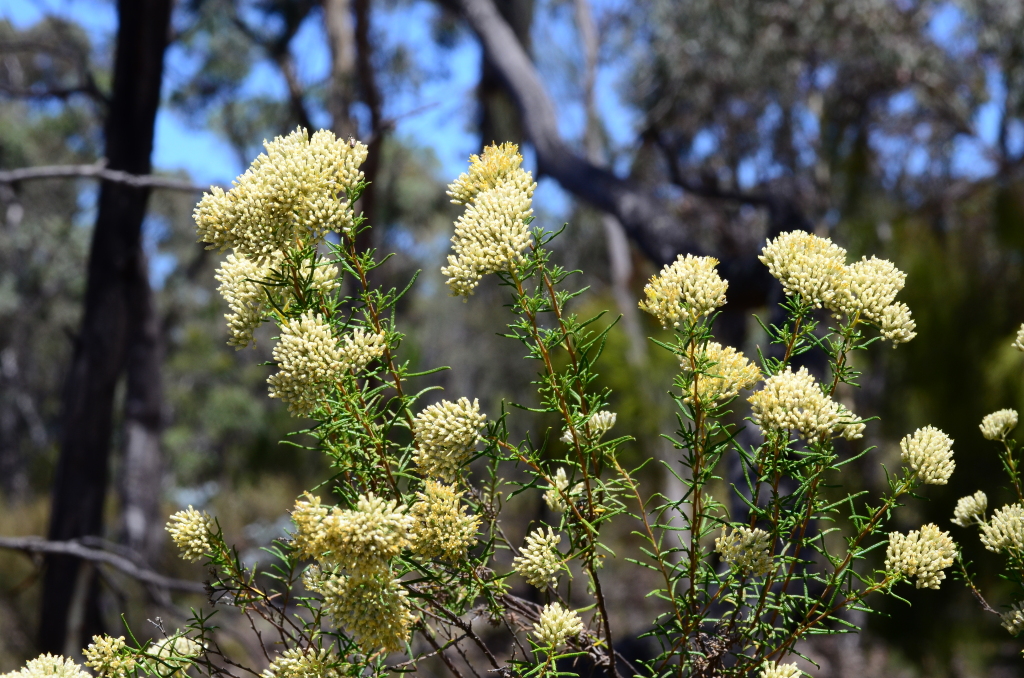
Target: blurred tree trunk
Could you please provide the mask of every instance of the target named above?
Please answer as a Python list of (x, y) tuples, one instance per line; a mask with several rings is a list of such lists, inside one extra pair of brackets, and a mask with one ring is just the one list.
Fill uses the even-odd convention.
[[(92, 239), (83, 317), (65, 387), (60, 453), (53, 485), (49, 539), (64, 540), (102, 533), (103, 507), (107, 491), (115, 387), (144, 325), (151, 298), (141, 241), (141, 227), (145, 215), (148, 190), (103, 181), (100, 191), (97, 219)], [(105, 128), (106, 157), (110, 168), (138, 174), (149, 174), (156, 113), (160, 98), (164, 54), (168, 41), (172, 0), (118, 0), (119, 17), (111, 101)], [(49, 557), (46, 564), (39, 636), (40, 650), (50, 652), (79, 651), (88, 637), (101, 630), (97, 583), (90, 570), (71, 557)], [(132, 360), (134, 381), (147, 379)]]
[[(513, 142), (521, 145), (523, 138), (523, 130), (516, 103), (508, 91), (506, 83), (485, 49), (481, 57), (481, 72), (477, 93), (480, 109), (480, 118), (479, 123), (482, 145), (494, 143)], [(511, 28), (525, 50), (530, 53), (530, 35), (534, 10), (534, 0), (496, 0), (495, 4), (499, 12)]]
[(354, 98), (356, 62), (355, 37), (351, 4), (351, 0), (324, 0), (323, 7), (325, 26), (332, 58), (328, 99), (328, 111), (332, 119), (332, 130), (340, 137), (356, 137), (358, 133), (355, 123), (350, 114), (350, 107)]

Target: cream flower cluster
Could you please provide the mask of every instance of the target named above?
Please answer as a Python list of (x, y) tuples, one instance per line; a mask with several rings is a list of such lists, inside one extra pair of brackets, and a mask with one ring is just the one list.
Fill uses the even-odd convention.
[(863, 429), (863, 424), (857, 424), (855, 416), (843, 406), (824, 394), (812, 375), (803, 366), (795, 373), (788, 365), (786, 370), (765, 380), (763, 388), (755, 393), (748, 399), (752, 406), (752, 417), (763, 432), (774, 431), (796, 431), (810, 443), (821, 442), (836, 432), (848, 438), (859, 437)]
[(983, 436), (988, 440), (1003, 440), (1018, 425), (1018, 413), (1012, 409), (1003, 409), (985, 416), (979, 426)]
[(412, 427), (417, 450), (414, 460), (418, 465), (423, 476), (437, 479), (446, 483), (453, 483), (458, 479), (462, 467), (472, 456), (487, 414), (481, 413), (478, 400), (470, 401), (464, 397), (454, 403), (445, 400), (424, 409), (414, 418)]
[(918, 530), (912, 531), (905, 535), (895, 532), (889, 534), (889, 542), (886, 554), (885, 567), (887, 571), (903, 575), (908, 578), (916, 577), (916, 588), (925, 588), (938, 589), (945, 578), (944, 569), (952, 565), (956, 550), (955, 544), (947, 532), (942, 532), (935, 524), (925, 524)]
[(694, 322), (725, 304), (728, 282), (721, 278), (716, 269), (719, 262), (716, 258), (688, 255), (679, 255), (676, 261), (665, 266), (659, 274), (652, 277), (644, 289), (645, 299), (639, 302), (639, 308), (656, 317), (663, 327), (677, 327), (684, 321)]
[(549, 583), (557, 583), (557, 575), (562, 563), (562, 559), (557, 547), (561, 540), (561, 536), (548, 527), (546, 534), (543, 528), (539, 528), (528, 535), (520, 556), (515, 557), (513, 561), (513, 569), (522, 576), (529, 584), (542, 589)]
[[(270, 278), (275, 271), (281, 272), (285, 259), (280, 252), (276, 252), (260, 263), (237, 253), (229, 254), (216, 271), (215, 278), (220, 283), (218, 290), (227, 303), (230, 312), (224, 316), (228, 326), (229, 336), (228, 344), (241, 349), (253, 342), (253, 333), (271, 311), (274, 303), (281, 307), (289, 295), (288, 288), (274, 284)], [(312, 267), (308, 260), (303, 262), (300, 275), (309, 282), (310, 289), (326, 294), (339, 287), (338, 268), (333, 265), (317, 265)]]
[(1016, 338), (1013, 344), (1013, 347), (1020, 351), (1024, 352), (1024, 324), (1022, 324), (1016, 336)]
[(1011, 635), (1016, 636), (1024, 629), (1024, 602), (1017, 602), (1006, 612), (1001, 614), (1001, 624)]
[(202, 653), (203, 647), (196, 641), (180, 633), (155, 642), (147, 648), (147, 655), (152, 658), (145, 661), (145, 669), (148, 674), (165, 678), (182, 675), (193, 663), (193, 659)]
[(916, 336), (916, 325), (906, 304), (894, 300), (904, 286), (907, 275), (887, 260), (871, 257), (846, 265), (847, 251), (829, 240), (798, 230), (781, 234), (764, 246), (760, 260), (768, 266), (770, 273), (780, 281), (787, 295), (798, 295), (806, 302), (818, 307), (825, 306), (838, 315), (861, 318), (877, 325), (883, 336), (895, 345), (909, 341)]
[(369, 576), (337, 576), (325, 578), (320, 584), (319, 591), (324, 599), (322, 610), (334, 619), (353, 636), (366, 655), (381, 647), (389, 653), (403, 650), (410, 637), (412, 627), (417, 621), (408, 600), (408, 593), (400, 580), (392, 579), (389, 573), (383, 572)]
[(57, 655), (44, 654), (28, 662), (19, 670), (0, 675), (0, 678), (92, 678), (89, 673), (83, 670), (74, 660)]
[(107, 635), (102, 636), (93, 636), (93, 642), (84, 650), (85, 665), (95, 671), (97, 675), (107, 678), (124, 678), (134, 671), (136, 664), (134, 657), (127, 650), (124, 636), (116, 638)]
[(193, 562), (201, 560), (206, 554), (211, 552), (212, 548), (209, 540), (213, 527), (213, 522), (210, 516), (205, 512), (200, 513), (190, 505), (186, 510), (179, 511), (170, 516), (166, 529), (181, 552), (180, 554), (183, 559)]
[(954, 510), (954, 516), (951, 522), (962, 527), (968, 527), (972, 524), (982, 524), (986, 521), (984, 517), (988, 504), (987, 496), (983, 491), (979, 490), (972, 495), (966, 496), (959, 499)]
[(533, 634), (539, 645), (558, 651), (564, 647), (568, 639), (578, 636), (584, 629), (581, 617), (576, 611), (564, 608), (560, 603), (555, 602), (545, 605), (533, 630)]
[(763, 667), (760, 673), (760, 678), (799, 678), (802, 674), (795, 663), (789, 663), (767, 662)]
[(426, 557), (440, 557), (452, 562), (462, 559), (473, 542), (480, 523), (479, 517), (468, 515), (466, 507), (460, 505), (463, 494), (454, 487), (427, 479), (423, 493), (417, 493), (418, 501), (412, 505), (411, 513), (414, 520), (413, 535), (413, 551)]
[(291, 319), (281, 327), (281, 336), (273, 351), (273, 358), (280, 370), (268, 378), (271, 398), (280, 398), (287, 403), (289, 412), (303, 417), (314, 411), (328, 384), (335, 382), (340, 378), (346, 366), (330, 325), (321, 315), (308, 311), (298, 318)]
[(955, 468), (952, 449), (953, 441), (947, 434), (932, 426), (926, 426), (903, 438), (900, 443), (902, 460), (910, 466), (917, 474), (919, 479), (926, 484), (943, 485), (947, 483)]
[(980, 539), (986, 549), (995, 552), (1013, 551), (1020, 552), (1024, 549), (1024, 508), (1019, 503), (1014, 503), (995, 510), (990, 520), (982, 525)]
[(345, 370), (361, 371), (369, 363), (373, 360), (382, 357), (387, 346), (385, 334), (368, 332), (363, 327), (356, 327), (351, 334), (344, 336), (339, 351), (342, 364)]
[(547, 488), (544, 495), (544, 499), (549, 509), (555, 512), (564, 512), (568, 508), (563, 498), (564, 495), (571, 499), (580, 493), (583, 486), (579, 482), (570, 489), (570, 482), (567, 476), (564, 468), (558, 468), (555, 474), (552, 478), (553, 485)]
[[(693, 404), (694, 381), (696, 385), (697, 397), (704, 406), (711, 407), (735, 397), (742, 390), (752, 388), (761, 378), (760, 370), (747, 359), (742, 352), (737, 351), (732, 347), (724, 347), (716, 342), (709, 342), (701, 349), (692, 363), (689, 356), (680, 356), (680, 362), (683, 373), (688, 376), (691, 381), (684, 394), (684, 403)], [(697, 374), (692, 370), (696, 362)]]
[(348, 664), (340, 663), (338, 657), (328, 649), (302, 648), (297, 647), (286, 650), (277, 656), (274, 660), (261, 674), (262, 678), (340, 678), (345, 675)]
[(330, 131), (320, 130), (310, 138), (305, 130), (300, 128), (290, 134), (264, 143), (267, 152), (258, 156), (246, 172), (236, 180), (229, 192), (215, 186), (200, 201), (193, 213), (200, 239), (212, 249), (235, 249), (236, 253), (260, 261), (293, 247), (316, 244), (330, 231), (350, 233), (354, 218), (349, 194), (363, 181), (363, 173), (358, 169), (367, 156), (367, 147), (360, 143), (336, 138)]
[[(610, 411), (605, 410), (594, 413), (587, 421), (584, 428), (586, 437), (592, 442), (596, 443), (615, 425), (617, 418), (617, 414)], [(573, 444), (572, 432), (567, 427), (561, 435), (560, 440), (567, 444)]]
[(715, 540), (715, 549), (721, 556), (724, 561), (730, 564), (745, 575), (760, 576), (765, 576), (771, 572), (774, 564), (771, 552), (772, 543), (769, 533), (763, 530), (740, 527), (733, 529), (724, 526), (722, 536)]
[(442, 274), (449, 277), (446, 282), (453, 296), (470, 296), (484, 274), (513, 270), (522, 259), (521, 252), (529, 246), (530, 236), (527, 220), (532, 214), (532, 195), (536, 187), (531, 174), (520, 167), (522, 159), (515, 144), (486, 147), (482, 157), (471, 155), (469, 172), (463, 174), (448, 187), (452, 202), (468, 206), (456, 223), (452, 242), (454, 254), (448, 256), (448, 266), (442, 268)]

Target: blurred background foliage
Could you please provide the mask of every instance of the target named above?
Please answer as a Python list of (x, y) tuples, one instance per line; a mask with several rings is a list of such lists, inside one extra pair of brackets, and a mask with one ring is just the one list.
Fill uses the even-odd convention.
[[(563, 117), (558, 131), (575, 151), (646, 190), (674, 219), (666, 243), (684, 242), (746, 272), (767, 236), (794, 228), (811, 229), (861, 255), (887, 257), (909, 274), (904, 299), (917, 318), (918, 338), (895, 351), (879, 343), (860, 361), (864, 387), (840, 394), (861, 416), (877, 416), (861, 444), (872, 448), (842, 481), (877, 492), (898, 460), (898, 439), (918, 426), (935, 424), (956, 439), (957, 470), (949, 486), (934, 488), (897, 514), (904, 530), (930, 520), (954, 531), (992, 600), (1004, 605), (994, 560), (972, 536), (948, 525), (956, 499), (983, 487), (996, 507), (1011, 498), (995, 491), (999, 461), (976, 427), (984, 414), (1006, 406), (1024, 410), (1024, 355), (1009, 348), (1024, 311), (1024, 7), (1018, 0), (756, 0), (498, 0), (493, 3), (530, 56)], [(440, 272), (455, 214), (443, 191), (458, 169), (451, 161), (493, 140), (523, 142), (529, 164), (538, 162), (508, 83), (461, 16), (467, 3), (424, 0), (178, 0), (161, 106), (185, 127), (220, 141), (209, 153), (217, 167), (245, 167), (266, 138), (308, 124), (373, 141), (372, 192), (362, 206), (375, 227), (368, 245), (397, 254), (379, 273), (379, 284), (400, 286), (420, 270), (418, 285), (400, 309), (405, 351), (419, 367), (452, 366), (433, 378), (449, 395), (478, 397), (493, 418), (505, 402), (531, 403), (527, 365), (498, 334), (507, 318), (499, 290), (488, 280), (466, 304), (447, 297)], [(302, 447), (301, 425), (265, 394), (272, 336), (260, 335), (253, 351), (228, 348), (213, 272), (221, 256), (197, 246), (190, 215), (197, 193), (155, 190), (149, 200), (142, 238), (163, 340), (162, 474), (150, 480), (166, 514), (189, 504), (211, 510), (248, 560), (287, 528), (286, 511), (298, 493), (320, 481), (326, 466), (316, 452)], [(80, 320), (97, 195), (95, 179), (67, 178), (0, 184), (0, 535), (46, 535), (53, 473), (60, 450), (61, 394)], [(12, 0), (10, 15), (0, 21), (0, 169), (93, 163), (101, 158), (116, 28), (84, 19), (96, 7), (113, 16), (113, 3)], [(634, 308), (645, 280), (662, 265), (630, 227), (545, 178), (536, 202), (539, 222), (549, 229), (568, 223), (554, 250), (589, 291), (577, 302), (580, 315), (610, 309), (601, 322), (615, 321), (601, 365), (620, 435), (631, 435), (630, 462), (667, 457), (670, 448), (661, 437), (676, 426), (667, 395), (677, 365), (646, 341), (662, 333)], [(900, 589), (911, 605), (886, 603), (860, 637), (826, 639), (805, 649), (821, 665), (815, 676), (1020, 676), (1019, 647), (956, 581), (947, 581), (940, 592)], [(0, 672), (35, 655), (40, 593), (39, 565), (19, 553), (0, 551)], [(753, 316), (770, 317), (781, 293), (766, 275), (735, 278), (718, 335), (751, 355), (762, 338)], [(150, 599), (138, 585), (108, 572), (100, 595), (105, 621), (115, 631), (122, 609), (136, 628), (191, 601), (185, 595), (169, 606)], [(122, 541), (121, 405), (117, 405), (104, 538)], [(201, 569), (176, 560), (168, 547), (152, 565), (166, 574), (199, 580)], [(427, 93), (455, 101), (458, 116), (405, 126), (438, 105)], [(297, 67), (313, 53), (328, 62), (321, 77), (311, 78)], [(525, 520), (545, 510), (538, 496), (515, 503)], [(204, 159), (190, 167), (156, 166), (157, 172), (187, 180)], [(626, 579), (618, 596), (639, 601), (643, 580)], [(679, 491), (651, 465), (643, 482)], [(629, 629), (643, 632), (647, 609), (639, 603)], [(222, 622), (245, 653), (244, 629)], [(284, 84), (276, 89), (252, 86), (266, 76)], [(529, 431), (542, 436), (547, 422), (531, 420)]]

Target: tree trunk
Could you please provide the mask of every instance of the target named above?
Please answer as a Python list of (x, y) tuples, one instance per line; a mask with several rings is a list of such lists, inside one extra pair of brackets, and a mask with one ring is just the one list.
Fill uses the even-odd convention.
[[(102, 533), (115, 387), (124, 368), (150, 294), (141, 243), (141, 231), (149, 190), (108, 182), (101, 183), (97, 218), (91, 245), (83, 318), (64, 391), (61, 449), (53, 485), (49, 539), (64, 540)], [(119, 16), (112, 95), (105, 131), (106, 156), (110, 168), (138, 174), (149, 174), (156, 112), (159, 104), (164, 55), (168, 41), (172, 0), (118, 0)], [(69, 648), (79, 649), (90, 635), (102, 630), (94, 578), (79, 578), (80, 560), (66, 557), (47, 557), (39, 636), (41, 651), (63, 653)], [(69, 619), (69, 609), (77, 591), (86, 591), (87, 602), (80, 621)], [(68, 629), (73, 626), (77, 637), (69, 637)]]
[[(523, 130), (516, 103), (509, 94), (503, 77), (485, 50), (481, 54), (481, 73), (477, 91), (479, 106), (479, 123), (482, 145), (507, 142), (521, 144), (523, 140)], [(534, 7), (534, 0), (498, 0), (495, 4), (499, 12), (511, 28), (525, 51), (530, 52), (530, 36)]]
[(332, 119), (332, 129), (336, 135), (343, 138), (356, 137), (358, 132), (350, 113), (356, 79), (356, 53), (351, 0), (323, 0), (324, 22), (332, 57), (329, 90), (327, 107)]

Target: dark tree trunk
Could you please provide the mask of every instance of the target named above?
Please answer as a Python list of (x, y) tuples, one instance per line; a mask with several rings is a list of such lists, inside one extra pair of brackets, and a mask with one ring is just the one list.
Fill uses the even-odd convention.
[[(521, 144), (523, 140), (523, 129), (515, 101), (508, 91), (506, 82), (485, 49), (481, 57), (481, 73), (477, 91), (479, 106), (479, 124), (482, 146), (497, 143), (511, 142)], [(511, 28), (525, 50), (530, 51), (530, 37), (534, 8), (534, 0), (497, 0), (495, 4), (499, 12)]]
[[(91, 245), (83, 319), (65, 386), (60, 454), (53, 486), (49, 539), (64, 540), (101, 533), (107, 485), (115, 388), (140, 329), (150, 295), (141, 242), (141, 227), (145, 214), (148, 190), (103, 181), (100, 191), (97, 219)], [(118, 0), (119, 18), (112, 95), (105, 131), (106, 155), (110, 168), (140, 174), (149, 174), (156, 112), (159, 104), (164, 54), (168, 41), (172, 0)], [(101, 629), (95, 580), (76, 558), (48, 557), (45, 575), (39, 637), (41, 651), (64, 652), (68, 647), (80, 649), (87, 638)], [(77, 637), (68, 637), (71, 628)]]

